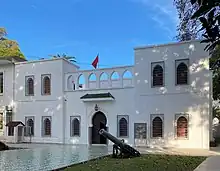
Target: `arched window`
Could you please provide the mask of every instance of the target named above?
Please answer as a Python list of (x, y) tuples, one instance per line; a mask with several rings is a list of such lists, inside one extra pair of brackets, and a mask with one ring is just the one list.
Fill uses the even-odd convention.
[(51, 93), (51, 81), (50, 76), (44, 76), (43, 79), (43, 90), (42, 94), (45, 95), (50, 95)]
[(182, 63), (179, 64), (176, 69), (176, 83), (177, 85), (188, 84), (188, 68), (186, 64), (182, 62)]
[(182, 116), (178, 118), (177, 123), (177, 138), (188, 138), (188, 119), (187, 121), (186, 117)]
[(75, 136), (80, 136), (80, 123), (79, 119), (75, 118), (73, 119), (72, 120), (71, 127), (72, 127), (71, 131), (71, 135), (72, 137)]
[(33, 78), (28, 78), (27, 81), (26, 85), (27, 83), (27, 95), (34, 95), (34, 82)]
[(128, 123), (126, 119), (125, 118), (121, 118), (119, 121), (119, 137), (127, 137), (128, 135)]
[(33, 136), (34, 134), (34, 123), (33, 119), (28, 119), (26, 124), (27, 124), (28, 127), (30, 127), (29, 133), (31, 133), (29, 134)]
[(155, 117), (152, 122), (152, 137), (163, 137), (163, 122), (161, 118), (159, 117)]
[(46, 136), (51, 136), (51, 119), (47, 118), (45, 118), (43, 122), (44, 128), (43, 127), (44, 131), (43, 129), (43, 135)]
[(163, 67), (160, 65), (156, 65), (153, 69), (153, 86), (163, 86), (164, 82), (163, 75)]

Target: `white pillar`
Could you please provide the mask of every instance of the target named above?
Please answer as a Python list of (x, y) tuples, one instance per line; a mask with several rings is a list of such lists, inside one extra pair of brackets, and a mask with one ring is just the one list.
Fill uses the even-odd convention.
[(16, 127), (14, 127), (14, 143), (17, 143), (18, 141), (18, 126)]
[(100, 76), (97, 72), (96, 77), (96, 89), (100, 89)]

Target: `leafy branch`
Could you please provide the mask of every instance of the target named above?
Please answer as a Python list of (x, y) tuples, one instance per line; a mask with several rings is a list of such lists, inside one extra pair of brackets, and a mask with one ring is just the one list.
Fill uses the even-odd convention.
[(204, 32), (202, 35), (204, 38), (205, 39), (200, 42), (202, 43), (207, 43), (207, 45), (205, 48), (205, 50), (210, 52), (211, 54), (215, 50), (216, 46), (220, 44), (219, 24), (220, 22), (220, 14), (219, 10), (220, 4), (220, 0), (191, 0), (191, 3), (192, 5), (197, 4), (199, 5), (199, 9), (195, 12), (191, 18), (192, 19), (199, 19), (202, 25), (202, 27), (200, 30), (200, 31), (204, 30)]

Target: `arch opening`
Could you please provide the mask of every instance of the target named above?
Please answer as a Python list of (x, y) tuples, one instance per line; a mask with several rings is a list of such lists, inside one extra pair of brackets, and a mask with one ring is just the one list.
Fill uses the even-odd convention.
[(108, 77), (109, 77), (107, 73), (103, 72), (100, 76), (100, 88), (107, 88), (109, 87), (108, 83), (109, 85), (108, 81)]
[(123, 83), (123, 87), (127, 87), (132, 86), (132, 75), (131, 71), (127, 70), (123, 73), (122, 79)]
[(95, 113), (92, 119), (92, 125), (91, 140), (90, 142), (93, 144), (107, 144), (107, 139), (101, 135), (99, 133), (100, 129), (108, 130), (107, 129), (107, 125), (106, 127), (107, 121), (107, 119), (104, 113), (100, 111), (99, 111)]
[(78, 85), (77, 89), (82, 90), (80, 89), (85, 89), (85, 78), (83, 74), (81, 74), (78, 78)]
[(92, 73), (89, 75), (88, 81), (89, 87), (90, 88), (94, 89), (93, 88), (95, 89), (96, 87), (97, 79), (96, 78), (96, 74)]
[(120, 85), (119, 86), (120, 77), (118, 72), (114, 71), (115, 72), (112, 72), (110, 79), (111, 83), (111, 87), (119, 87)]

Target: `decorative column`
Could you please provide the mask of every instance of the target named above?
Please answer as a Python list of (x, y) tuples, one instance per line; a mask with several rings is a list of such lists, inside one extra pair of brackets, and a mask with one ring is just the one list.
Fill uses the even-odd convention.
[(85, 84), (84, 82), (85, 86), (85, 89), (89, 89), (90, 88), (89, 85), (89, 79), (90, 75), (87, 73), (83, 73)]
[(119, 83), (120, 83), (119, 87), (123, 88), (123, 73), (119, 72)]

